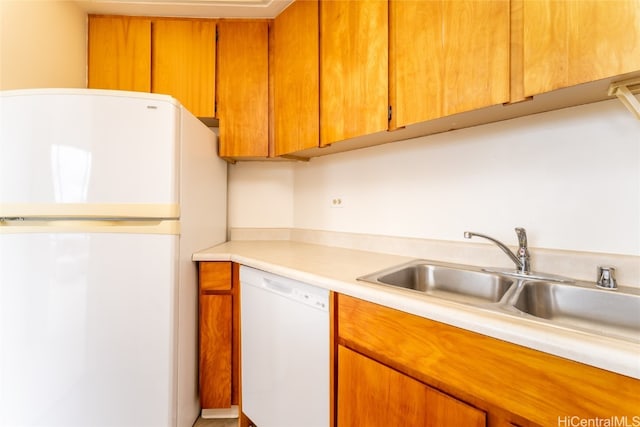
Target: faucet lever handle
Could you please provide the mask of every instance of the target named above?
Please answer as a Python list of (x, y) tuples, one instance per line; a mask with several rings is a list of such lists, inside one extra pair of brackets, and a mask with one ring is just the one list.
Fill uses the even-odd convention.
[(526, 248), (527, 246), (527, 239), (526, 230), (523, 228), (519, 227), (515, 228), (520, 248)]

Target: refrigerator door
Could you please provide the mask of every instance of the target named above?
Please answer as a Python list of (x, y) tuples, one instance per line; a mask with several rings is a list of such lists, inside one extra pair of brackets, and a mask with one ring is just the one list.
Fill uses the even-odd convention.
[(34, 212), (42, 216), (91, 216), (98, 215), (131, 216), (176, 217), (179, 200), (179, 147), (180, 105), (170, 96), (130, 92), (80, 89), (38, 89), (0, 92), (0, 203), (2, 210), (0, 217), (29, 216)]
[(104, 232), (4, 232), (0, 229), (0, 359), (0, 426), (93, 427), (174, 427), (176, 415), (176, 323), (177, 267), (178, 236), (174, 234), (135, 234)]

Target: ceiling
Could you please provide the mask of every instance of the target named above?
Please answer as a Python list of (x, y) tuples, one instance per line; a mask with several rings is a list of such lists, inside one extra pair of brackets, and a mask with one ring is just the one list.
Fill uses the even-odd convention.
[(107, 14), (141, 16), (197, 17), (202, 18), (274, 18), (294, 0), (75, 0), (86, 12), (93, 14)]

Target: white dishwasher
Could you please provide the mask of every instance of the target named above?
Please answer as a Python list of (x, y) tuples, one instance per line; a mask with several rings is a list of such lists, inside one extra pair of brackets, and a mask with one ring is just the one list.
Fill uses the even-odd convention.
[(241, 294), (241, 331), (242, 411), (259, 427), (329, 427), (329, 366), (330, 344), (329, 291), (249, 267), (242, 266), (240, 270)]

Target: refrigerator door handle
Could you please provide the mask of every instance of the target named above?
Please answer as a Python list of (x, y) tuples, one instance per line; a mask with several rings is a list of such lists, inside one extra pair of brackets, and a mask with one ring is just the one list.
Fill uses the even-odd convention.
[(36, 219), (0, 219), (0, 234), (25, 233), (89, 233), (93, 232), (100, 233), (120, 233), (143, 234), (165, 234), (176, 235), (180, 234), (180, 222), (176, 220), (160, 220), (156, 219), (140, 220), (119, 220), (65, 219), (42, 220)]
[(116, 204), (72, 203), (47, 203), (43, 204), (9, 203), (1, 203), (0, 208), (0, 218), (73, 218), (116, 218), (127, 219), (131, 218), (146, 219), (150, 218), (169, 219), (178, 219), (180, 215), (180, 208), (178, 204), (129, 203)]

